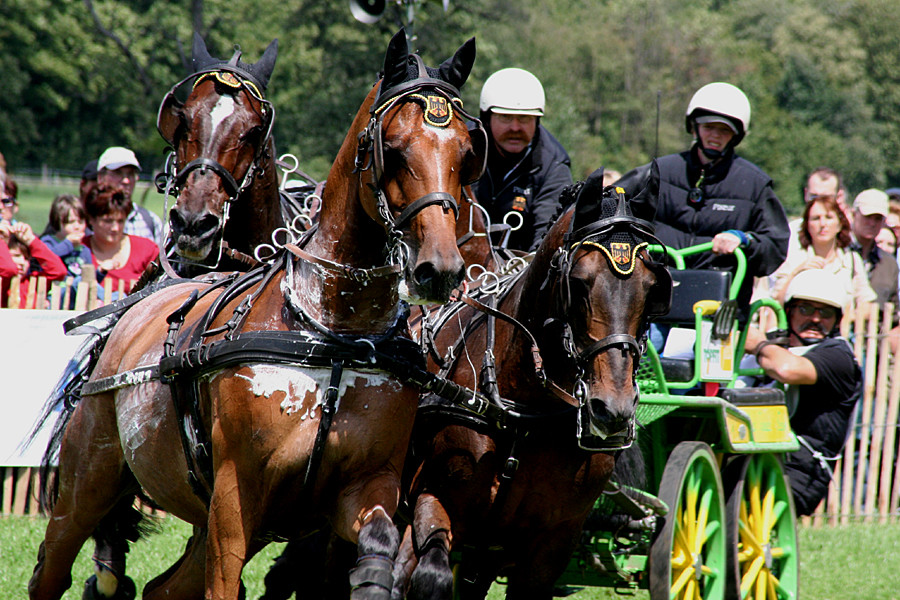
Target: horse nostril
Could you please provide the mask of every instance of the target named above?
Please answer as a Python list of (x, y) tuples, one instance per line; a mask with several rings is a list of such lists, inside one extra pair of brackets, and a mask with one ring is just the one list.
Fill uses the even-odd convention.
[(432, 262), (424, 262), (418, 265), (413, 272), (413, 276), (417, 289), (426, 297), (433, 300), (446, 301), (454, 289), (459, 286), (465, 275), (464, 265), (460, 259), (458, 266), (455, 264), (445, 270), (438, 270)]
[(176, 236), (181, 234), (184, 230), (186, 226), (185, 220), (181, 214), (178, 210), (173, 208), (169, 214), (169, 218), (172, 231)]

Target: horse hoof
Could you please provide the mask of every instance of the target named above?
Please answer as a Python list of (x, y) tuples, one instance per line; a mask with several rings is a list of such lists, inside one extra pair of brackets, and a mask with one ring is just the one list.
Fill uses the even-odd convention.
[(136, 597), (136, 586), (131, 578), (125, 577), (119, 581), (113, 596), (108, 596), (100, 592), (97, 586), (98, 580), (97, 575), (92, 575), (85, 583), (84, 591), (82, 596), (82, 600), (134, 600)]

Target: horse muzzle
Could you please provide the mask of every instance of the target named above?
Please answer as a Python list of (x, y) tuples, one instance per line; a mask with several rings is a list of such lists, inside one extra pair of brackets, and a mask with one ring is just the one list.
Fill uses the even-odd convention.
[(190, 260), (202, 260), (207, 258), (215, 244), (221, 237), (222, 231), (222, 220), (217, 216), (209, 212), (199, 213), (192, 213), (173, 208), (170, 212), (171, 235), (175, 243), (176, 252), (181, 256)]
[(636, 394), (631, 402), (625, 401), (621, 397), (615, 400), (592, 397), (584, 401), (583, 410), (587, 413), (590, 433), (601, 438), (605, 438), (626, 433), (630, 430), (632, 422), (635, 416), (635, 409), (637, 401)]

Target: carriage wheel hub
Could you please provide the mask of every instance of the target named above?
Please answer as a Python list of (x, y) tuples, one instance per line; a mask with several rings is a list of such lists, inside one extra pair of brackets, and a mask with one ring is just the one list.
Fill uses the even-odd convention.
[(692, 565), (694, 573), (693, 574), (696, 581), (701, 581), (702, 577), (702, 565), (703, 567), (702, 556), (698, 553), (692, 553)]
[(774, 561), (772, 553), (771, 544), (768, 543), (762, 546), (766, 569), (771, 570)]

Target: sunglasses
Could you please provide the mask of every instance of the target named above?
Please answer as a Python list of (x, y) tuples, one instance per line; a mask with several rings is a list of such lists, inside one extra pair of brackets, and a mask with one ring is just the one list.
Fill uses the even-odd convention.
[(813, 316), (817, 311), (822, 319), (831, 319), (837, 317), (837, 309), (829, 306), (821, 307), (816, 307), (805, 303), (803, 304), (798, 304), (797, 308), (801, 315), (808, 317)]
[(16, 205), (17, 201), (16, 199), (11, 197), (7, 197), (2, 199), (2, 204), (5, 206), (11, 206)]

